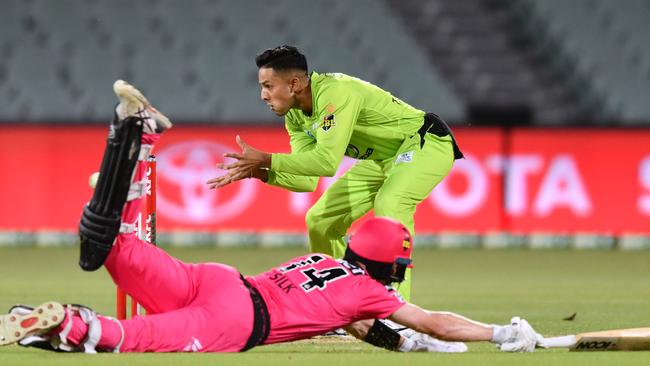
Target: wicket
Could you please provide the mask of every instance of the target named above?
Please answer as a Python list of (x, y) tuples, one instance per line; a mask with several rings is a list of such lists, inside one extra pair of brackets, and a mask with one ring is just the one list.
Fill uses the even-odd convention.
[[(145, 163), (146, 177), (145, 208), (144, 233), (143, 228), (142, 212), (139, 214), (136, 226), (136, 232), (139, 237), (153, 245), (156, 245), (156, 182), (157, 178), (156, 173), (156, 159), (155, 155), (150, 155)], [(127, 296), (125, 292), (118, 287), (116, 298), (116, 317), (119, 319), (127, 319)], [(131, 308), (130, 316), (144, 315), (140, 305), (132, 297), (130, 300)]]

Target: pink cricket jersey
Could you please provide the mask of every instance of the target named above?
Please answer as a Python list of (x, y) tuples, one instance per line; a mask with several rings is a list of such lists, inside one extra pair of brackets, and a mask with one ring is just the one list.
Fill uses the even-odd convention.
[(358, 320), (388, 317), (405, 303), (391, 287), (383, 285), (366, 274), (364, 270), (341, 260), (335, 260), (324, 254), (311, 254), (295, 258), (267, 272), (245, 278), (258, 290), (265, 301), (270, 315), (270, 333), (265, 344), (309, 338), (344, 326)]

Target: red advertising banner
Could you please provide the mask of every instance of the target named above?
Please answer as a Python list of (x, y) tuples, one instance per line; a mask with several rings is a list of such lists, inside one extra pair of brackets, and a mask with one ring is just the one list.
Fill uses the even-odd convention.
[[(624, 232), (650, 233), (650, 130), (518, 129), (508, 132), (495, 128), (458, 128), (456, 135), (467, 158), (456, 162), (451, 174), (418, 208), (416, 215), (416, 230), (421, 233), (447, 231), (471, 232), (506, 231), (525, 233), (538, 231), (571, 233), (586, 232), (613, 234)], [(315, 193), (293, 193), (252, 180), (240, 181), (217, 191), (207, 189), (205, 181), (223, 173), (215, 167), (225, 152), (239, 150), (234, 140), (237, 134), (253, 146), (270, 151), (289, 152), (288, 138), (282, 127), (198, 127), (176, 126), (163, 136), (155, 151), (158, 163), (158, 231), (193, 230), (277, 231), (300, 232), (305, 230), (304, 215), (309, 208), (336, 178), (322, 178)], [(59, 127), (1, 126), (0, 131), (0, 230), (76, 230), (81, 209), (93, 193), (87, 182), (89, 175), (98, 169), (108, 128), (71, 126)], [(339, 170), (339, 175), (355, 163), (353, 159), (345, 159)]]
[(578, 231), (617, 234), (624, 232), (650, 232), (650, 130), (599, 130), (577, 129), (547, 130), (524, 129), (512, 131), (511, 139), (511, 153), (508, 157), (509, 173), (505, 186), (506, 194), (504, 208), (511, 229), (526, 232), (535, 231), (574, 232)]

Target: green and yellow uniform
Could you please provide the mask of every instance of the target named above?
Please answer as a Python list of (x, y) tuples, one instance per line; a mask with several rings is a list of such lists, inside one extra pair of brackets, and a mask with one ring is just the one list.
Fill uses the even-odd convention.
[[(399, 220), (414, 234), (414, 215), (416, 207), (450, 171), (454, 160), (452, 135), (440, 137), (427, 132), (422, 142), (418, 131), (423, 125), (425, 113), (411, 106), (378, 87), (362, 80), (342, 74), (320, 74), (313, 72), (310, 76), (313, 111), (309, 116), (299, 109), (291, 109), (285, 117), (285, 125), (290, 137), (292, 152), (288, 154), (273, 154), (268, 183), (294, 191), (314, 191), (320, 176), (334, 176), (344, 155), (361, 160), (333, 184), (307, 213), (306, 222), (309, 233), (311, 251), (329, 254), (340, 259), (344, 254), (346, 246), (343, 238), (352, 223), (373, 208), (376, 216), (387, 216)], [(410, 280), (409, 275), (398, 290), (408, 300), (410, 296)]]

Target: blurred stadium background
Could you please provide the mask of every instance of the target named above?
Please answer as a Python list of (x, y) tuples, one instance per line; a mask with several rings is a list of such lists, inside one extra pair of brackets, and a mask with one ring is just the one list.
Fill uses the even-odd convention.
[[(457, 163), (451, 176), (418, 208), (416, 245), (443, 247), (522, 247), (650, 249), (650, 0), (359, 0), (351, 1), (309, 0), (242, 1), (230, 0), (0, 0), (0, 245), (76, 245), (75, 230), (82, 205), (91, 195), (87, 177), (98, 169), (108, 122), (115, 100), (110, 86), (116, 78), (126, 79), (140, 87), (176, 124), (159, 145), (159, 242), (176, 245), (261, 246), (305, 245), (304, 213), (333, 179), (322, 179), (317, 193), (294, 194), (253, 182), (243, 182), (218, 192), (207, 191), (203, 182), (221, 173), (213, 167), (223, 152), (236, 150), (236, 133), (255, 146), (276, 152), (290, 149), (283, 125), (260, 101), (254, 56), (264, 49), (285, 43), (298, 46), (307, 56), (311, 70), (350, 73), (380, 86), (419, 108), (437, 113), (451, 123), (468, 158)], [(342, 171), (353, 162), (345, 161)]]

